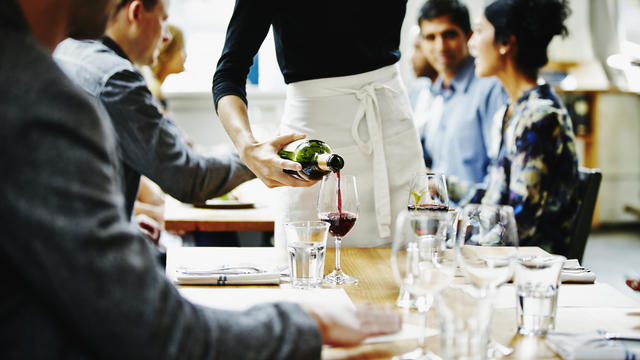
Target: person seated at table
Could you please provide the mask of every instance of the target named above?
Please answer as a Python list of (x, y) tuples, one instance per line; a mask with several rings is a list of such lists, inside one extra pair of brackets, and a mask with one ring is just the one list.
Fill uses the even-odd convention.
[(145, 176), (141, 176), (138, 193), (133, 210), (135, 220), (139, 225), (140, 230), (155, 244), (159, 244), (159, 241), (164, 228), (164, 203), (165, 205), (164, 193), (159, 187)]
[(570, 12), (566, 0), (499, 0), (487, 6), (478, 21), (469, 44), (476, 57), (476, 75), (481, 76), (497, 76), (507, 92), (510, 100), (508, 107), (499, 114), (501, 121), (501, 136), (494, 137), (495, 145), (499, 150), (496, 161), (490, 166), (488, 186), (484, 190), (472, 191), (466, 196), (470, 201), (486, 204), (508, 204), (514, 208), (520, 244), (526, 246), (539, 246), (557, 254), (567, 254), (571, 233), (579, 203), (575, 189), (578, 182), (578, 165), (572, 124), (565, 107), (548, 84), (538, 85), (538, 70), (547, 63), (547, 47), (553, 36), (568, 33), (564, 23)]
[[(420, 48), (430, 64), (436, 69), (438, 76), (430, 88), (432, 96), (441, 98), (442, 104), (432, 104), (431, 115), (425, 125), (421, 135), (423, 142), (423, 154), (425, 163), (433, 172), (444, 173), (451, 181), (458, 179), (463, 182), (480, 183), (485, 179), (491, 156), (489, 147), (493, 125), (493, 117), (497, 110), (507, 102), (507, 97), (498, 80), (494, 78), (481, 78), (474, 75), (474, 58), (470, 55), (467, 42), (472, 33), (467, 7), (458, 0), (429, 0), (421, 7), (418, 23), (420, 30)], [(415, 110), (415, 116), (420, 118), (422, 110)]]
[[(421, 46), (422, 42), (421, 37), (418, 33), (414, 40), (414, 48), (410, 59), (413, 71), (416, 77), (409, 94), (410, 101), (413, 111), (414, 123), (419, 134), (422, 146), (424, 147), (424, 127), (428, 120), (433, 117), (440, 117), (442, 106), (442, 97), (433, 95), (429, 89), (438, 76), (437, 72), (429, 62), (422, 50)], [(428, 162), (425, 166), (430, 167), (432, 163)]]
[(121, 161), (124, 194), (127, 213), (131, 214), (138, 191), (140, 176), (144, 175), (160, 186), (163, 191), (183, 202), (201, 203), (211, 198), (225, 194), (242, 183), (256, 176), (243, 164), (236, 153), (214, 156), (203, 156), (192, 150), (181, 135), (178, 127), (157, 108), (145, 80), (136, 66), (151, 65), (156, 60), (160, 44), (168, 40), (166, 28), (166, 12), (155, 9), (159, 0), (121, 0), (107, 25), (105, 35), (98, 41), (78, 41), (70, 38), (62, 42), (54, 53), (54, 58), (68, 76), (93, 97), (106, 109), (116, 133)]
[(184, 37), (182, 30), (175, 25), (169, 24), (167, 27), (170, 34), (170, 39), (165, 43), (160, 46), (160, 50), (156, 60), (151, 66), (146, 68), (149, 72), (142, 72), (149, 86), (150, 91), (166, 114), (168, 111), (168, 100), (162, 92), (162, 86), (169, 75), (182, 73), (185, 69), (184, 67), (187, 55), (186, 53)]
[[(335, 309), (320, 305), (312, 307), (286, 303), (263, 304), (241, 312), (216, 310), (189, 303), (168, 281), (153, 258), (150, 245), (130, 222), (120, 185), (116, 140), (111, 123), (91, 99), (74, 85), (51, 59), (51, 52), (65, 36), (82, 38), (99, 36), (116, 0), (3, 0), (0, 4), (0, 77), (2, 120), (0, 124), (0, 188), (3, 235), (0, 239), (0, 270), (4, 275), (0, 303), (0, 359), (82, 359), (99, 358), (134, 359), (319, 359), (322, 344), (356, 344), (369, 334), (398, 330), (399, 316), (373, 309), (358, 311), (351, 308)], [(161, 0), (147, 9), (131, 10), (149, 22), (164, 9), (165, 1)]]

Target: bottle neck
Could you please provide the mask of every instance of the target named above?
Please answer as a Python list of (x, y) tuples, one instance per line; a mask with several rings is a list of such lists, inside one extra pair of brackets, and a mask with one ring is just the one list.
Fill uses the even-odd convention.
[(328, 153), (322, 153), (317, 155), (316, 161), (318, 168), (324, 171), (330, 171), (334, 172), (338, 171), (343, 168), (344, 163), (343, 159), (339, 155)]

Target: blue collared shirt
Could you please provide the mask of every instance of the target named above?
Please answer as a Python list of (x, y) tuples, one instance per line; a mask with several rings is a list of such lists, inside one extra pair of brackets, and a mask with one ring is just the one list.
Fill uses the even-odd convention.
[(481, 183), (487, 174), (487, 169), (490, 163), (489, 149), (491, 144), (492, 125), (494, 114), (507, 103), (508, 98), (499, 81), (495, 77), (485, 78), (475, 77), (475, 67), (473, 58), (469, 56), (447, 88), (440, 77), (432, 85), (431, 90), (434, 96), (443, 96), (443, 107), (441, 119), (429, 120), (422, 135), (424, 142), (424, 152), (425, 160), (431, 160), (431, 169), (436, 172), (442, 172), (448, 177), (454, 177), (459, 180), (471, 183)]

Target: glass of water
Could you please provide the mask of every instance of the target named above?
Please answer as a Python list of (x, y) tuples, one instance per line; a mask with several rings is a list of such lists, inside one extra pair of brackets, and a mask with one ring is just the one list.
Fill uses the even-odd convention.
[(547, 255), (545, 256), (536, 256), (524, 257), (518, 260), (515, 267), (514, 281), (516, 288), (516, 311), (518, 327), (518, 332), (522, 334), (544, 335), (555, 327), (555, 323), (561, 270), (566, 257), (557, 255)]
[(329, 225), (328, 223), (321, 221), (297, 221), (284, 224), (285, 234), (287, 245), (291, 284), (295, 288), (307, 289), (317, 287), (322, 281), (324, 270), (324, 263), (326, 248), (326, 243)]

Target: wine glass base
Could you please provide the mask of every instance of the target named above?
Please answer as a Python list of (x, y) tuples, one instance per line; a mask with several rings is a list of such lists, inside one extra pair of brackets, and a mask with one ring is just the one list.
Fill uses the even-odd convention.
[(331, 285), (357, 285), (358, 279), (354, 277), (347, 275), (343, 271), (339, 270), (334, 270), (333, 272), (325, 276), (323, 280), (323, 283)]
[(425, 352), (423, 349), (418, 348), (413, 351), (400, 355), (392, 357), (392, 360), (443, 360), (439, 356), (430, 351)]

